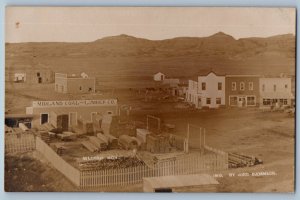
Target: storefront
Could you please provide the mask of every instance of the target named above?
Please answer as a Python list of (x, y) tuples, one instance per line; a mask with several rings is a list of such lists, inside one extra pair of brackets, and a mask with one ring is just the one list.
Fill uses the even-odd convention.
[(37, 127), (42, 124), (46, 123), (50, 123), (55, 126), (63, 127), (63, 129), (68, 129), (69, 127), (76, 126), (79, 119), (86, 121), (93, 121), (93, 119), (98, 118), (104, 115), (110, 114), (111, 115), (118, 115), (118, 103), (116, 99), (102, 99), (100, 100), (79, 100), (57, 101), (33, 101), (31, 107), (26, 107), (26, 114), (29, 114), (33, 116), (32, 123), (33, 128)]

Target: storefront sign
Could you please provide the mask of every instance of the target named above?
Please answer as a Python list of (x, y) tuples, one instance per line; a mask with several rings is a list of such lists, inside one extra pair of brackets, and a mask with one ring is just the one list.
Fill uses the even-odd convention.
[(60, 101), (33, 101), (32, 103), (32, 107), (38, 108), (39, 107), (70, 107), (95, 106), (113, 106), (117, 105), (117, 99), (103, 99), (101, 100), (78, 100)]

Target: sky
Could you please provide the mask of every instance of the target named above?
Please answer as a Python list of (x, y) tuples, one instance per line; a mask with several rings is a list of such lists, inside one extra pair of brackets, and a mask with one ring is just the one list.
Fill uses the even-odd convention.
[(141, 38), (156, 40), (167, 39), (177, 37), (206, 37), (221, 31), (232, 36), (236, 39), (250, 37), (267, 37), (282, 34), (295, 34), (295, 9), (291, 8), (231, 8), (177, 7), (6, 7), (6, 23), (5, 38), (6, 42), (14, 43), (25, 42), (90, 42), (104, 37), (125, 34)]

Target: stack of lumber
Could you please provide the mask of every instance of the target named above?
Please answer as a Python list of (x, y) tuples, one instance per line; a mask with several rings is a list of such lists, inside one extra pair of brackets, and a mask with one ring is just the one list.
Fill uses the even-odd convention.
[(48, 132), (46, 131), (39, 131), (39, 134), (42, 140), (46, 142), (48, 145), (50, 143), (51, 139)]
[(76, 133), (77, 136), (81, 136), (86, 134), (81, 128), (74, 126), (73, 125), (72, 130), (75, 134)]
[(67, 140), (75, 140), (76, 138), (76, 134), (72, 132), (64, 132), (61, 134), (57, 134), (58, 138), (59, 138), (64, 141)]
[(185, 138), (184, 137), (172, 134), (170, 134), (169, 139), (170, 144), (173, 148), (174, 146), (175, 148), (180, 150), (184, 150), (184, 142)]
[(91, 152), (97, 152), (98, 150), (99, 149), (88, 140), (85, 141), (81, 142), (82, 145)]
[(137, 166), (144, 165), (144, 162), (140, 160), (135, 157), (117, 157), (119, 158), (114, 158), (112, 159), (108, 158), (104, 158), (100, 160), (84, 160), (86, 161), (81, 160), (77, 160), (79, 168), (82, 171), (92, 171), (100, 169), (118, 169)]
[(87, 121), (82, 119), (78, 119), (78, 124), (77, 128), (81, 129), (82, 131), (83, 132), (87, 134), (92, 135), (94, 134), (94, 127), (93, 122)]
[(106, 142), (99, 138), (94, 136), (90, 136), (88, 137), (91, 143), (95, 146), (101, 151), (101, 150), (105, 150), (107, 149), (107, 145), (108, 145)]
[(171, 147), (169, 141), (169, 137), (166, 135), (159, 135), (149, 134), (147, 135), (146, 144), (146, 150), (152, 153), (169, 153), (171, 151)]
[(106, 135), (99, 133), (97, 135), (98, 139), (99, 137), (102, 141), (106, 142), (107, 146), (109, 142), (108, 136), (107, 138)]
[(109, 146), (112, 150), (113, 149), (118, 148), (118, 139), (110, 134), (106, 134), (104, 135), (108, 138)]
[(228, 153), (228, 158), (229, 168), (249, 167), (252, 166), (259, 164), (263, 163), (262, 162), (261, 160), (253, 156), (248, 156), (244, 154), (238, 153), (232, 152), (234, 153)]

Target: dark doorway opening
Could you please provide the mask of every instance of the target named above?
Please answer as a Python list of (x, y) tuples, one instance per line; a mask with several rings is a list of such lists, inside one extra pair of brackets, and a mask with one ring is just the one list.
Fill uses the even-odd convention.
[(48, 123), (48, 114), (41, 114), (41, 124)]
[(42, 78), (40, 76), (38, 79), (38, 83), (42, 83)]
[(172, 189), (170, 188), (159, 188), (155, 189), (155, 192), (172, 192)]

